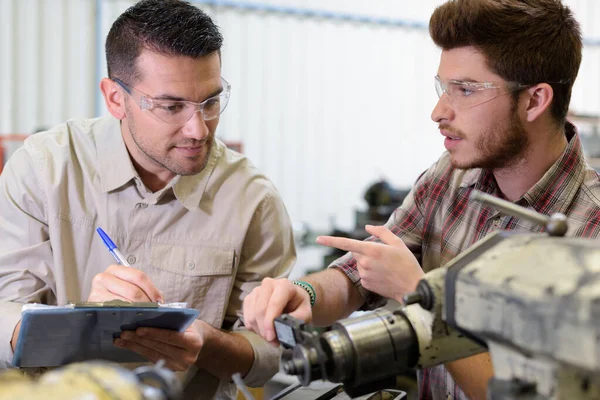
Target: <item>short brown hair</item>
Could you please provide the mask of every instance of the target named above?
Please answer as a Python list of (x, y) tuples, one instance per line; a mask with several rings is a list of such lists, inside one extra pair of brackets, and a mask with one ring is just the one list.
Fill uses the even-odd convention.
[(467, 46), (474, 46), (486, 57), (489, 68), (504, 79), (525, 84), (549, 83), (555, 92), (550, 114), (560, 123), (564, 122), (568, 111), (572, 87), (578, 72), (582, 57), (582, 38), (579, 24), (575, 19), (570, 9), (558, 0), (449, 0), (435, 10), (430, 19), (429, 30), (433, 41), (444, 50)]
[(208, 15), (198, 8), (186, 1), (178, 0), (142, 0), (132, 6), (119, 16), (110, 29), (106, 41), (106, 58), (108, 70), (108, 75), (111, 79), (116, 77), (131, 85), (135, 84), (140, 77), (136, 64), (137, 59), (144, 49), (168, 56), (188, 56), (194, 58), (200, 58), (216, 51), (220, 52), (223, 40), (222, 36), (217, 26)]

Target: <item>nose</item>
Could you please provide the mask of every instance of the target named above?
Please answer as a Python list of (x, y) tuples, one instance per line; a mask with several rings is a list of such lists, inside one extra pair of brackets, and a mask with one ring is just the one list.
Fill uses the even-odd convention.
[(442, 93), (438, 101), (431, 114), (431, 118), (434, 122), (439, 123), (443, 121), (450, 121), (454, 119), (455, 113), (454, 109), (452, 105), (449, 100), (447, 93)]
[(205, 121), (201, 112), (195, 112), (182, 128), (182, 131), (185, 136), (191, 139), (199, 140), (203, 140), (210, 135), (210, 131)]

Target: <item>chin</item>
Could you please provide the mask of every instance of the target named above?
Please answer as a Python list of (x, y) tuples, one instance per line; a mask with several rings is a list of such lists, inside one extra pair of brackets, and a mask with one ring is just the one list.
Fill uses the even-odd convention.
[(186, 168), (181, 168), (178, 173), (178, 175), (186, 176), (190, 176), (198, 174), (204, 169), (204, 164), (201, 164), (203, 165)]
[(187, 176), (199, 174), (205, 167), (207, 163), (208, 159), (209, 158), (203, 158), (199, 160), (197, 160), (191, 165), (187, 166), (186, 167), (184, 163), (182, 163), (180, 168), (178, 174), (183, 176)]
[(463, 158), (456, 157), (456, 156), (451, 154), (451, 163), (454, 168), (459, 169), (466, 169), (475, 168), (477, 163), (476, 164), (475, 160), (471, 160)]

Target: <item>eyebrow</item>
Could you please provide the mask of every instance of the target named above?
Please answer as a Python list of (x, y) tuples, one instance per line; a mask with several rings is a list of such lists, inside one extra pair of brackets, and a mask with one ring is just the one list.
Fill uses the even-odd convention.
[[(467, 77), (463, 77), (465, 78), (460, 78), (457, 79), (455, 78), (447, 80), (450, 82), (455, 82), (474, 83), (484, 83), (487, 81), (480, 81)], [(442, 80), (440, 76), (439, 78), (439, 75), (436, 75), (438, 79)]]
[[(155, 99), (158, 100), (181, 101), (192, 101), (182, 97), (168, 94), (161, 94), (157, 96), (152, 97)], [(206, 100), (216, 96), (222, 93), (224, 89), (221, 87), (213, 92), (203, 100), (197, 103), (200, 103)]]

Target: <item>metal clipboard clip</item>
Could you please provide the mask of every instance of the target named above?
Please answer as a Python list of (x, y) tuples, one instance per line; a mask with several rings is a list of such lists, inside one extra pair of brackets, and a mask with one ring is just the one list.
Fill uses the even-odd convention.
[(74, 308), (159, 308), (159, 303), (155, 302), (131, 302), (118, 299), (102, 302), (80, 302), (72, 303)]
[(102, 302), (70, 302), (67, 307), (74, 308), (147, 308), (151, 309), (158, 308), (187, 308), (187, 302), (174, 302), (168, 303), (146, 302), (131, 302), (118, 299)]

